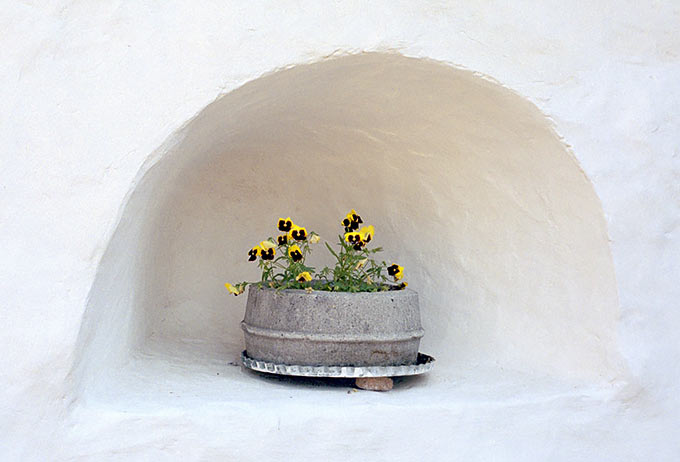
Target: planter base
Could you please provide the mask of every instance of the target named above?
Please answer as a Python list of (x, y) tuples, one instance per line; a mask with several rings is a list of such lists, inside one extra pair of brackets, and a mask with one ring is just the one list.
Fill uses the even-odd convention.
[(413, 364), (394, 366), (313, 366), (278, 364), (254, 359), (247, 356), (247, 351), (243, 351), (241, 355), (241, 362), (246, 368), (260, 372), (283, 375), (315, 377), (359, 378), (364, 377), (390, 377), (416, 375), (426, 373), (433, 368), (435, 358), (418, 352), (417, 361)]
[(244, 319), (241, 323), (246, 349), (251, 358), (270, 363), (317, 367), (347, 366), (362, 367), (380, 366), (384, 367), (416, 364), (420, 341), (424, 334), (421, 324), (418, 298), (418, 294), (410, 289), (375, 292), (351, 292), (307, 291), (299, 289), (287, 289), (281, 290), (249, 286)]

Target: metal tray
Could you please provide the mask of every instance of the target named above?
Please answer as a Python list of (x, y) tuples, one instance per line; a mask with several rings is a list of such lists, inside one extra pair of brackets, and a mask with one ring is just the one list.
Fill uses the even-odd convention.
[(245, 349), (241, 354), (241, 362), (247, 368), (260, 372), (283, 375), (313, 377), (328, 377), (347, 378), (370, 377), (390, 377), (416, 375), (426, 373), (432, 369), (435, 359), (427, 354), (419, 353), (415, 364), (411, 364), (395, 366), (310, 366), (279, 364), (258, 360), (248, 357)]

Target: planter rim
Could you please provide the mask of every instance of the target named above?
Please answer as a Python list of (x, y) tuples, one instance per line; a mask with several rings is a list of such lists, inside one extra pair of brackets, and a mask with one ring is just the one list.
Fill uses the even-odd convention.
[(378, 294), (386, 296), (390, 295), (394, 296), (400, 293), (405, 294), (417, 294), (417, 292), (411, 289), (407, 288), (396, 290), (378, 291), (374, 292), (366, 291), (358, 292), (340, 291), (314, 290), (312, 292), (308, 292), (304, 289), (293, 289), (295, 288), (280, 289), (268, 287), (257, 287), (252, 285), (247, 288), (250, 290), (258, 290), (274, 292), (293, 293), (302, 293), (311, 295), (318, 294), (335, 294), (348, 295), (350, 296), (372, 294), (377, 296)]

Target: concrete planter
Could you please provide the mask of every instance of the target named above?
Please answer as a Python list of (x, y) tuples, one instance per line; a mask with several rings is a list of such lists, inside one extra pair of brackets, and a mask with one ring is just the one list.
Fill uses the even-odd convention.
[(417, 293), (409, 289), (371, 293), (354, 293), (315, 291), (310, 293), (295, 289), (279, 290), (250, 286), (248, 294), (245, 318), (242, 322), (248, 356), (254, 359), (282, 364), (318, 366), (387, 366), (416, 363), (420, 340), (424, 333), (421, 325)]

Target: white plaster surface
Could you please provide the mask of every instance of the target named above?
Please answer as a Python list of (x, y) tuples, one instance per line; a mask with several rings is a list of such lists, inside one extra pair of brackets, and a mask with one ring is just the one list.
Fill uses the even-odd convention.
[[(460, 5), (373, 2), (369, 5), (319, 3), (259, 5), (64, 2), (45, 6), (12, 3), (1, 14), (0, 198), (2, 324), (0, 375), (0, 456), (6, 460), (138, 459), (243, 460), (300, 455), (331, 460), (363, 457), (454, 460), (676, 460), (680, 451), (678, 418), (680, 257), (679, 60), (678, 7), (671, 1), (644, 5), (632, 2), (584, 4), (558, 2)], [(259, 378), (230, 365), (239, 347), (234, 325), (239, 299), (222, 298), (208, 287), (247, 271), (231, 264), (247, 241), (246, 229), (259, 232), (278, 211), (245, 213), (280, 191), (257, 175), (257, 159), (292, 158), (298, 152), (319, 152), (310, 166), (333, 192), (349, 175), (339, 161), (330, 172), (323, 166), (345, 153), (354, 159), (366, 153), (378, 174), (360, 176), (374, 181), (369, 197), (349, 195), (384, 230), (387, 249), (398, 242), (400, 227), (409, 215), (431, 222), (425, 246), (395, 249), (413, 271), (411, 283), (424, 294), (425, 350), (442, 358), (435, 374), (401, 382), (390, 394), (347, 393), (347, 386)], [(366, 73), (353, 84), (346, 69), (325, 73), (328, 90), (308, 79), (303, 89), (294, 84), (315, 75), (298, 68), (260, 79), (204, 109), (219, 96), (275, 69), (363, 51), (388, 51), (447, 62), (489, 75), (518, 95), (460, 71), (444, 70), (451, 89), (434, 77), (442, 66), (403, 65), (405, 73), (389, 72), (381, 89)], [(326, 222), (347, 205), (314, 182), (300, 198), (289, 189), (280, 194), (307, 223)], [(434, 278), (448, 266), (433, 244), (438, 236), (450, 241), (456, 259), (442, 294), (431, 295)], [(499, 161), (497, 141), (506, 123), (518, 127), (507, 134), (509, 158)], [(537, 110), (521, 98), (534, 103), (571, 147), (575, 158), (557, 142)], [(397, 203), (388, 202), (394, 178), (410, 182)], [(308, 95), (328, 96), (328, 107), (300, 107)], [(474, 132), (474, 121), (461, 118), (474, 112), (494, 133)], [(379, 171), (377, 163), (402, 161), (404, 169)], [(415, 75), (402, 92), (389, 79)], [(513, 260), (522, 268), (516, 281), (508, 278)], [(453, 105), (458, 87), (472, 97)], [(267, 113), (263, 99), (282, 109)], [(431, 183), (425, 196), (409, 194)], [(317, 69), (344, 65), (339, 58)], [(396, 132), (396, 137), (375, 135), (381, 130)], [(531, 264), (513, 256), (532, 255)], [(245, 200), (234, 198), (240, 184)], [(483, 111), (491, 105), (508, 111)]]

